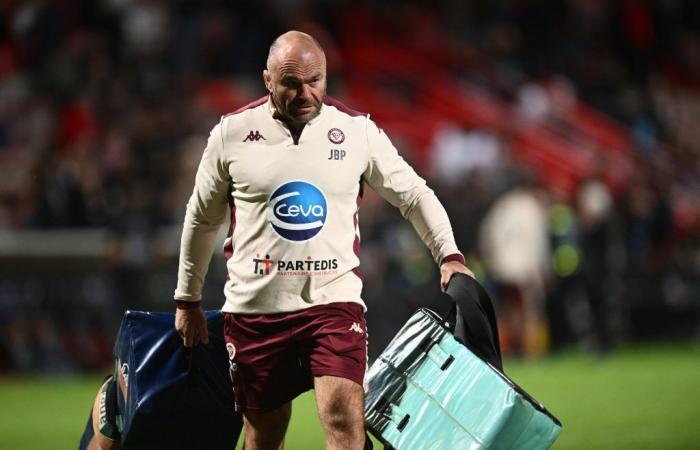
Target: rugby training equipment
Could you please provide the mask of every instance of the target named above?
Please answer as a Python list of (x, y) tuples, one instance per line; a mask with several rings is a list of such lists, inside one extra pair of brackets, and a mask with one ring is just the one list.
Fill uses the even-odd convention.
[(100, 389), (87, 426), (80, 443), (79, 450), (191, 450), (195, 449), (228, 450), (235, 448), (242, 426), (242, 417), (233, 410), (233, 392), (229, 372), (227, 349), (223, 340), (223, 315), (218, 311), (206, 311), (207, 325), (210, 333), (209, 344), (200, 344), (186, 350), (174, 327), (174, 314), (127, 311), (124, 316), (114, 348), (115, 360), (115, 373)]
[(561, 423), (539, 403), (502, 372), (497, 330), (489, 324), (496, 321), (488, 297), (475, 280), (458, 273), (450, 282), (448, 293), (457, 304), (445, 319), (427, 308), (418, 309), (370, 368), (366, 377), (368, 388), (365, 401), (365, 416), (368, 429), (389, 449), (406, 450), (440, 449), (499, 450), (515, 449), (532, 450), (549, 448), (561, 432)]

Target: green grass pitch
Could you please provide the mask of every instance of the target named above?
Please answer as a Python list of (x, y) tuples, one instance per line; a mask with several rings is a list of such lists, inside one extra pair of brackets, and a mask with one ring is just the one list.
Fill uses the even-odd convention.
[[(565, 426), (554, 449), (700, 449), (700, 345), (680, 344), (672, 345), (637, 346), (624, 349), (605, 359), (596, 359), (581, 353), (572, 353), (535, 362), (506, 361), (505, 366), (508, 374), (559, 417)], [(94, 377), (51, 379), (0, 379), (0, 450), (75, 450), (101, 378)], [(292, 419), (286, 443), (287, 450), (311, 450), (324, 448), (323, 433), (315, 410), (313, 394), (308, 392), (294, 402)]]

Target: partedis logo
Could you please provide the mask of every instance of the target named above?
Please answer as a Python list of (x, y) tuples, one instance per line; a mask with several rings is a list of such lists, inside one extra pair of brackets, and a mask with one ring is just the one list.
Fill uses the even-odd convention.
[(265, 255), (265, 259), (260, 259), (260, 254), (256, 254), (256, 258), (253, 258), (254, 266), (254, 273), (261, 275), (270, 275), (270, 267), (273, 265), (274, 261), (270, 259), (270, 255)]
[(310, 255), (304, 260), (272, 260), (269, 255), (265, 255), (265, 258), (261, 258), (260, 254), (256, 254), (256, 258), (253, 258), (253, 268), (256, 275), (266, 276), (271, 274), (271, 268), (276, 268), (276, 275), (283, 276), (304, 276), (331, 275), (337, 273), (338, 265), (338, 261), (336, 258), (330, 259), (313, 259)]

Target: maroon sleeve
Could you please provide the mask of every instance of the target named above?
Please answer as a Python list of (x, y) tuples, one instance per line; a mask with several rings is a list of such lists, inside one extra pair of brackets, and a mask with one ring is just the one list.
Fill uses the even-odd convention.
[(452, 261), (457, 261), (461, 263), (461, 264), (465, 264), (465, 259), (463, 255), (459, 253), (454, 253), (447, 256), (441, 261), (440, 265)]

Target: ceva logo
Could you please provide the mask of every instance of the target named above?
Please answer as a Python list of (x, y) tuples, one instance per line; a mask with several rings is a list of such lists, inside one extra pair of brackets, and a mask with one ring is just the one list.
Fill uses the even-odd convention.
[(318, 234), (323, 227), (327, 216), (327, 203), (323, 194), (315, 185), (302, 181), (291, 181), (280, 186), (271, 195), (268, 204), (268, 219), (276, 232), (285, 239), (298, 242), (309, 240)]

